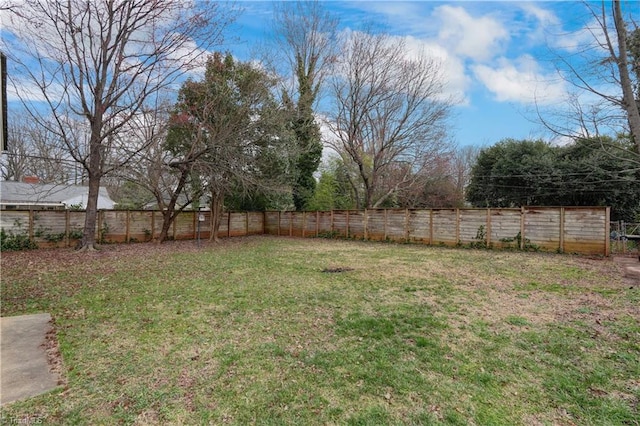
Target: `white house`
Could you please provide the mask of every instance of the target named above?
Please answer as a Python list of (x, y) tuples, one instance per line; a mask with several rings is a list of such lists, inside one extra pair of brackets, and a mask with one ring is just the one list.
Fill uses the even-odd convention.
[[(46, 210), (56, 210), (73, 208), (76, 209), (85, 209), (87, 204), (88, 194), (88, 187), (84, 186), (55, 184), (44, 184), (10, 181), (0, 181), (0, 210), (7, 210), (31, 209)], [(98, 201), (98, 209), (113, 209), (116, 204), (110, 197), (105, 187), (101, 187), (99, 192)]]

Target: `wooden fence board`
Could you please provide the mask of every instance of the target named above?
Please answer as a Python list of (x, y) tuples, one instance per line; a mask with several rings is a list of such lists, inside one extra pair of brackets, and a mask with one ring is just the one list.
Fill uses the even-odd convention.
[(387, 210), (367, 210), (367, 238), (374, 241), (384, 240), (386, 236), (385, 229), (386, 218), (386, 214)]
[(291, 227), (292, 219), (292, 212), (282, 212), (280, 216), (280, 222), (278, 235), (283, 236), (290, 236)]
[(409, 241), (425, 243), (431, 243), (430, 229), (431, 229), (431, 210), (409, 210), (408, 231), (408, 235)]
[(193, 216), (193, 212), (184, 212), (184, 214), (178, 215), (174, 221), (174, 231), (173, 238), (176, 240), (180, 240), (193, 239), (196, 234), (196, 231)]
[(349, 224), (349, 211), (334, 211), (333, 214), (331, 227), (331, 232), (337, 236), (344, 237), (348, 238), (350, 236), (348, 230), (349, 232), (348, 222)]
[(318, 223), (318, 229), (319, 235), (331, 235), (332, 231), (332, 223), (331, 225), (332, 212), (328, 212), (317, 212), (319, 218)]
[(433, 244), (457, 245), (456, 235), (457, 231), (457, 220), (456, 209), (433, 209)]
[(486, 242), (487, 222), (487, 215), (485, 209), (461, 209), (459, 212), (459, 243), (463, 244), (482, 243), (482, 233), (485, 237), (484, 239)]
[(349, 237), (352, 238), (361, 239), (366, 238), (365, 227), (365, 221), (366, 217), (364, 211), (354, 211), (352, 210), (348, 212), (349, 214)]
[(497, 248), (508, 247), (513, 247), (517, 237), (520, 232), (521, 210), (519, 209), (491, 209), (490, 221), (491, 225), (491, 242), (492, 246)]
[(526, 243), (531, 244), (548, 251), (558, 250), (562, 250), (560, 231), (561, 210), (550, 208), (536, 208), (530, 207), (525, 210), (524, 222)]
[(407, 241), (407, 218), (408, 218), (406, 210), (387, 210), (386, 229), (386, 238), (392, 241)]
[(272, 235), (278, 235), (279, 219), (280, 212), (276, 211), (268, 211), (264, 213), (264, 228), (265, 234)]
[(98, 231), (100, 236), (100, 240), (107, 243), (119, 243), (126, 242), (127, 226), (127, 217), (129, 213), (128, 211), (105, 211), (107, 210), (98, 212), (101, 217), (100, 224), (98, 227)]

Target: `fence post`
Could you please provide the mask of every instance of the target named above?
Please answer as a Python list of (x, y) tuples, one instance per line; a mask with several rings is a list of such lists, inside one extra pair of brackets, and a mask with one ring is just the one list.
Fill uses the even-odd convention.
[(364, 240), (368, 240), (368, 212), (366, 208), (364, 210), (363, 224)]
[(433, 228), (433, 209), (429, 209), (429, 245), (433, 245), (433, 233), (434, 235)]
[(409, 209), (405, 209), (405, 220), (404, 224), (405, 232), (405, 242), (409, 243), (410, 237), (410, 216)]
[(460, 242), (460, 223), (461, 219), (460, 210), (459, 208), (456, 208), (456, 244), (457, 246)]
[(34, 210), (30, 208), (29, 212), (28, 223), (28, 231), (29, 239), (32, 240), (34, 239), (34, 214)]
[(70, 212), (67, 208), (65, 211), (65, 247), (70, 247)]
[(196, 214), (194, 210), (193, 218), (192, 223), (193, 234), (192, 232), (193, 237), (192, 237), (194, 240), (197, 239), (198, 234), (197, 233), (197, 226), (198, 224), (197, 219), (198, 219)]
[(560, 219), (559, 240), (559, 249), (561, 253), (565, 253), (565, 243), (564, 239), (565, 229), (565, 209), (564, 207), (560, 207)]
[(487, 207), (486, 216), (486, 226), (485, 235), (487, 248), (491, 247), (491, 209)]
[(611, 253), (610, 240), (610, 207), (606, 207), (605, 210), (605, 236), (604, 234), (605, 240), (605, 256), (609, 257)]
[(334, 229), (334, 211), (332, 208), (330, 218), (330, 231), (331, 235), (333, 235)]
[(348, 210), (346, 210), (346, 226), (345, 235), (347, 239), (349, 238), (350, 226), (350, 211)]
[(184, 213), (180, 212), (175, 218), (173, 222), (172, 223), (172, 238), (175, 242), (176, 239), (177, 231), (177, 220), (180, 216), (180, 215)]
[(155, 211), (151, 211), (151, 231), (150, 235), (151, 241), (153, 241), (155, 237)]
[(279, 209), (278, 213), (277, 230), (277, 236), (280, 236), (281, 220), (281, 212)]
[[(97, 229), (97, 239), (99, 243), (103, 243), (102, 239), (102, 233), (103, 223), (104, 219), (102, 210), (98, 210), (97, 215), (97, 219), (98, 224)], [(86, 215), (86, 209), (85, 211), (85, 217)]]
[(383, 214), (384, 220), (384, 228), (383, 226), (384, 232), (384, 239), (386, 242), (388, 235), (387, 229), (388, 215), (388, 209), (384, 209), (384, 216)]
[(319, 220), (320, 214), (319, 216), (319, 211), (316, 211), (316, 230), (315, 234), (316, 238), (318, 237), (319, 233)]
[(303, 211), (302, 214), (302, 238), (305, 238), (306, 219), (306, 211)]
[(293, 215), (294, 217), (293, 211), (289, 211), (289, 236), (292, 237), (293, 235)]
[(131, 217), (130, 214), (130, 210), (127, 210), (125, 214), (125, 242), (128, 243), (130, 242), (130, 221)]
[(520, 243), (520, 250), (524, 250), (525, 244), (525, 222), (526, 210), (525, 206), (521, 206), (520, 228), (520, 237), (521, 235)]

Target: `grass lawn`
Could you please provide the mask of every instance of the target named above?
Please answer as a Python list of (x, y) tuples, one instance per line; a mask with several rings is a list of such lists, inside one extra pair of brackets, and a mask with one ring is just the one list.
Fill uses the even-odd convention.
[(626, 281), (614, 261), (564, 255), (490, 251), (333, 240), (257, 237), (226, 240), (219, 245), (178, 242), (164, 245), (140, 244), (107, 246), (99, 253), (82, 255), (66, 249), (2, 254), (2, 316), (49, 311), (54, 316), (65, 384), (56, 391), (5, 407), (2, 414), (5, 419), (38, 418), (45, 424), (331, 424), (624, 425), (640, 425), (640, 285)]

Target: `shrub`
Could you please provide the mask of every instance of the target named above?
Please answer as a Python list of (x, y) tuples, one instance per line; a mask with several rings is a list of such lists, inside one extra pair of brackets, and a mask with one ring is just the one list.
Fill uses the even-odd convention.
[(0, 251), (16, 251), (36, 249), (38, 245), (25, 234), (15, 234), (11, 231), (7, 232), (2, 227), (0, 230)]

